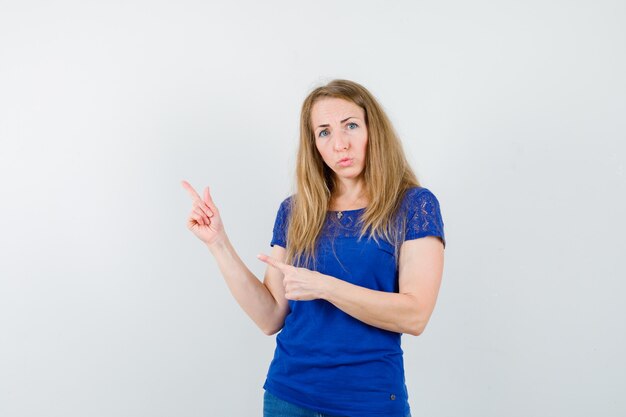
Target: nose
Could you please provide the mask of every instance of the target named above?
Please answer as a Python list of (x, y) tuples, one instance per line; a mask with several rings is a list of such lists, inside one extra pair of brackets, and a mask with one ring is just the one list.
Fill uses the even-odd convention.
[(349, 148), (349, 140), (340, 130), (335, 136), (335, 144), (334, 146), (336, 151), (341, 151)]

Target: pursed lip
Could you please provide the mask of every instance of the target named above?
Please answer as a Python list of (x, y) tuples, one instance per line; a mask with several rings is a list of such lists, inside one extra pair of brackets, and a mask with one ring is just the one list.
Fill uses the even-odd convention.
[(354, 159), (352, 158), (344, 158), (340, 160), (339, 161), (336, 165), (338, 167), (345, 168), (350, 167), (354, 165)]

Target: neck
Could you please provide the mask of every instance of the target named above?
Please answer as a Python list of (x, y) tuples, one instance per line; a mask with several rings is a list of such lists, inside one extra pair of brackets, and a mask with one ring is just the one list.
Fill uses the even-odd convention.
[(356, 179), (343, 179), (339, 180), (331, 198), (331, 206), (338, 207), (341, 211), (342, 209), (359, 208), (368, 204), (365, 189), (365, 185), (362, 178)]

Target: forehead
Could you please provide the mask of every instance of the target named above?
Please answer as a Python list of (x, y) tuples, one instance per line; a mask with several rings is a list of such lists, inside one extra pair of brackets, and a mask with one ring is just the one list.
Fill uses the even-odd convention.
[(315, 102), (311, 110), (311, 120), (314, 126), (336, 122), (340, 121), (348, 117), (357, 117), (363, 119), (364, 115), (364, 111), (361, 107), (350, 101), (339, 98), (324, 98)]

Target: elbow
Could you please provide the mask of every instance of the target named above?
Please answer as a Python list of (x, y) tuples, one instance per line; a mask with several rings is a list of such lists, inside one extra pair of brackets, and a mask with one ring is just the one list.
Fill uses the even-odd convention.
[(285, 319), (285, 314), (280, 310), (276, 309), (270, 314), (265, 315), (262, 319), (256, 322), (257, 325), (264, 334), (268, 336), (271, 336), (277, 333), (283, 328)]
[(279, 329), (269, 328), (263, 328), (261, 329), (264, 334), (268, 336), (271, 336), (277, 333)]
[(421, 321), (423, 320), (419, 320), (415, 319), (417, 320), (413, 320), (413, 322), (408, 325), (404, 333), (409, 334), (413, 336), (420, 336), (424, 331), (426, 327), (427, 322)]
[(424, 329), (423, 327), (411, 327), (404, 333), (414, 336), (419, 336), (423, 333)]
[(270, 336), (271, 336), (279, 332), (282, 328), (282, 326), (273, 326), (270, 325), (266, 326), (259, 326), (261, 330), (265, 335)]

